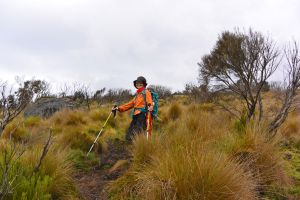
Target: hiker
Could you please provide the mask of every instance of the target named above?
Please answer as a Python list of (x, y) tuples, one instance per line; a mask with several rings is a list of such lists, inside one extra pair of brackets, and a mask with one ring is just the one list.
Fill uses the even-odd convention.
[(149, 116), (148, 113), (153, 111), (153, 100), (150, 91), (146, 89), (147, 83), (146, 79), (142, 76), (139, 76), (133, 83), (135, 87), (137, 90), (136, 95), (133, 100), (120, 106), (119, 106), (112, 108), (112, 111), (118, 110), (120, 112), (124, 112), (128, 110), (133, 108), (132, 113), (132, 121), (129, 128), (128, 129), (126, 135), (126, 140), (131, 143), (133, 138), (137, 134), (146, 133), (147, 125), (147, 119), (149, 124), (151, 123), (152, 125), (152, 118), (151, 113)]

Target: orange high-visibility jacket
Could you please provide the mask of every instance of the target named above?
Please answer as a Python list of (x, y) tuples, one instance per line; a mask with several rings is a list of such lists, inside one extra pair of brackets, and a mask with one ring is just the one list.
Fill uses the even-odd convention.
[[(142, 92), (140, 92), (136, 97), (129, 102), (120, 106), (119, 107), (119, 111), (122, 112), (126, 111), (132, 108), (145, 108), (146, 103), (145, 105), (144, 98)], [(146, 89), (145, 88), (146, 92), (146, 99), (147, 105), (150, 104), (153, 106), (153, 102), (151, 94), (151, 92)], [(133, 114), (136, 115), (140, 113), (141, 113), (141, 111), (137, 109), (136, 109)]]

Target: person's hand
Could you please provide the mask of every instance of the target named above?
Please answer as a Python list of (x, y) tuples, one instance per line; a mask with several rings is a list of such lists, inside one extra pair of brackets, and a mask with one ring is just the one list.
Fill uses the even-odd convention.
[(112, 109), (112, 111), (118, 111), (119, 107), (118, 109), (118, 106), (114, 106)]
[(148, 109), (148, 111), (152, 112), (153, 110), (153, 106), (149, 106)]

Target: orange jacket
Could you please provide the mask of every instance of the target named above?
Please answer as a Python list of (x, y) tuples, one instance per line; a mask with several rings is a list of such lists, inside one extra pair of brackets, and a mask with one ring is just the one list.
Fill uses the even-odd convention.
[[(145, 104), (144, 99), (142, 92), (139, 92), (136, 97), (129, 102), (118, 107), (120, 112), (123, 112), (128, 110), (132, 108), (145, 108)], [(152, 99), (151, 92), (149, 90), (145, 89), (146, 91), (146, 99), (147, 105), (149, 104), (153, 105), (153, 101)], [(138, 110), (135, 110), (134, 113), (134, 115), (136, 115), (140, 113), (142, 111)]]

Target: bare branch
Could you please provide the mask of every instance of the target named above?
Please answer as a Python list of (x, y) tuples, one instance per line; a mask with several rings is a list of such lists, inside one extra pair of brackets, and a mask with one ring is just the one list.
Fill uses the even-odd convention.
[(42, 163), (42, 162), (47, 154), (52, 143), (52, 130), (49, 131), (49, 136), (47, 141), (43, 148), (43, 151), (40, 158), (38, 163), (37, 164), (34, 168), (34, 173), (38, 172), (40, 167)]

